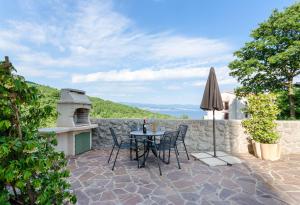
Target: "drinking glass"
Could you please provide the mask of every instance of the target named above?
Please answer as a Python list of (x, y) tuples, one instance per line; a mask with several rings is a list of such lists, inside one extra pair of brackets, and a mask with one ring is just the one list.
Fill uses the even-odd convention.
[(139, 127), (141, 127), (139, 122), (138, 124), (137, 122), (137, 125), (136, 130), (139, 131), (140, 131), (141, 128)]

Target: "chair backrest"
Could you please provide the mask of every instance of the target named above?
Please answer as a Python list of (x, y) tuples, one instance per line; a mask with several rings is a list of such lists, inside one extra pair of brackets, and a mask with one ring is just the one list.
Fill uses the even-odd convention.
[(140, 131), (141, 129), (142, 131), (142, 125), (138, 124), (134, 124), (130, 126), (129, 125), (130, 131), (138, 131), (138, 127)]
[(176, 131), (166, 131), (164, 134), (162, 140), (161, 138), (161, 142), (168, 144), (171, 146), (175, 146), (179, 135), (179, 131), (178, 130)]
[(188, 125), (181, 124), (180, 126), (179, 124), (179, 130), (178, 128), (179, 132), (179, 139), (183, 141), (185, 140), (186, 132), (187, 134)]
[(117, 137), (113, 128), (109, 127), (111, 128), (109, 128), (113, 139), (115, 145), (119, 146), (119, 141), (118, 143)]

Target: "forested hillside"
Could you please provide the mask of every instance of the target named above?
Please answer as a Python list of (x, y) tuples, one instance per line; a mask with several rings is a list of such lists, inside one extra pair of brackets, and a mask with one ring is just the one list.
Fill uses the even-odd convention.
[[(90, 113), (91, 117), (98, 118), (158, 118), (163, 119), (174, 118), (174, 117), (167, 115), (156, 113), (125, 105), (106, 100), (101, 99), (96, 97), (89, 97), (92, 103), (92, 109)], [(28, 82), (29, 84), (38, 88), (43, 95), (41, 99), (41, 103), (50, 105), (56, 109), (56, 105), (59, 98), (59, 90), (51, 87), (37, 84), (36, 83)], [(43, 126), (54, 126), (57, 118), (49, 118), (44, 124)]]

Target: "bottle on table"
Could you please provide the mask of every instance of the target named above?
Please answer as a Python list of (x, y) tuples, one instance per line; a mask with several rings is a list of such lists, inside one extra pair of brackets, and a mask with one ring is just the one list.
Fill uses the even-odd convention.
[(146, 125), (146, 120), (144, 118), (143, 127), (143, 133), (145, 134), (147, 132)]

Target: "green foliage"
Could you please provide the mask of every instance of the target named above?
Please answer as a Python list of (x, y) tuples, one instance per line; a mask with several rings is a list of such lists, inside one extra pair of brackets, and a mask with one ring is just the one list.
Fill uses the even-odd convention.
[(178, 118), (183, 119), (189, 119), (189, 116), (185, 114), (183, 114)]
[(276, 95), (272, 94), (259, 94), (255, 95), (251, 94), (247, 96), (248, 104), (247, 109), (246, 107), (245, 112), (249, 114), (250, 118), (246, 119), (242, 121), (242, 125), (245, 129), (248, 134), (257, 142), (269, 144), (277, 143), (279, 136), (275, 129), (277, 125), (275, 121), (279, 112), (278, 107), (276, 103)]
[[(133, 107), (128, 106), (110, 101), (101, 99), (96, 97), (90, 97), (92, 104), (92, 109), (90, 113), (91, 117), (96, 118), (142, 118), (142, 119), (146, 118), (151, 119), (149, 118), (169, 119), (174, 117), (167, 115), (152, 112)], [(33, 83), (32, 82), (28, 82), (29, 85), (34, 87), (38, 89), (44, 95), (40, 99), (41, 104), (50, 106), (52, 108), (52, 112), (50, 116), (42, 123), (41, 127), (48, 127), (55, 126), (57, 116), (56, 113), (56, 106), (59, 99), (59, 90), (54, 88)]]
[[(279, 120), (289, 120), (291, 119), (289, 115), (290, 110), (289, 109), (289, 105), (288, 92), (286, 91), (282, 91), (277, 93), (278, 97), (277, 98), (277, 104), (280, 110), (278, 117)], [(300, 119), (300, 89), (299, 87), (295, 87), (294, 89), (295, 97), (295, 119)]]
[(42, 122), (41, 127), (52, 127), (56, 125), (57, 113), (56, 109), (57, 103), (57, 102), (59, 99), (59, 92), (57, 89), (49, 87), (50, 86), (43, 86), (30, 82), (29, 85), (36, 88), (42, 95), (39, 100), (42, 105), (51, 107), (51, 115), (50, 115)]
[(11, 73), (15, 70), (8, 61), (0, 62), (0, 132), (0, 204), (63, 204), (67, 202), (76, 203), (76, 197), (69, 192), (70, 185), (66, 180), (70, 173), (65, 168), (67, 162), (64, 157), (63, 153), (59, 153), (55, 151), (53, 145), (56, 145), (56, 139), (54, 134), (46, 137), (38, 135), (38, 129), (49, 116), (55, 117), (52, 107), (43, 102), (41, 93), (34, 87), (26, 83), (23, 77)]
[(252, 31), (251, 36), (254, 39), (250, 42), (246, 43), (244, 47), (234, 53), (237, 59), (229, 64), (231, 71), (230, 75), (236, 77), (239, 82), (242, 86), (236, 90), (236, 91), (239, 96), (244, 96), (250, 93), (277, 92), (283, 90), (288, 91), (290, 108), (290, 115), (293, 115), (294, 106), (293, 89), (293, 79), (300, 74), (300, 2), (298, 2), (281, 12), (275, 10), (268, 20), (260, 24), (258, 28)]
[(92, 104), (91, 116), (97, 118), (150, 118), (154, 118), (167, 119), (172, 118), (171, 116), (157, 113), (155, 113), (137, 108), (124, 105), (117, 103), (112, 102), (107, 100), (103, 100), (95, 97), (90, 97)]

